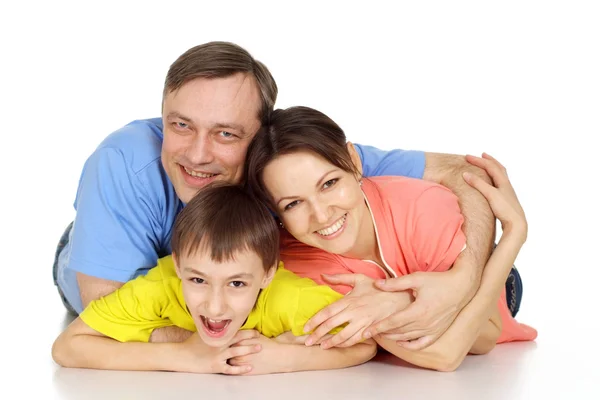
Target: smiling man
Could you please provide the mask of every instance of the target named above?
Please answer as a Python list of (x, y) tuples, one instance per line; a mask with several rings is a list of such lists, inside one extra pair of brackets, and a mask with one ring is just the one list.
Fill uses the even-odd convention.
[[(170, 241), (175, 217), (199, 190), (213, 181), (236, 183), (241, 180), (247, 148), (256, 133), (272, 112), (278, 92), (277, 86), (268, 69), (241, 47), (227, 42), (210, 42), (189, 49), (172, 64), (165, 80), (161, 118), (134, 121), (110, 134), (87, 159), (81, 175), (74, 204), (76, 215), (59, 242), (54, 265), (54, 280), (66, 309), (77, 315), (92, 301), (111, 293), (125, 283), (148, 272), (161, 257), (171, 254)], [(447, 186), (458, 196), (466, 219), (464, 226), (468, 247), (463, 258), (454, 267), (455, 273), (446, 275), (442, 288), (454, 290), (439, 290), (439, 277), (430, 286), (425, 275), (416, 305), (429, 312), (418, 313), (423, 329), (432, 325), (442, 332), (474, 295), (493, 243), (494, 219), (487, 201), (476, 191), (463, 182), (461, 172), (470, 171), (485, 177), (485, 173), (467, 163), (462, 156), (399, 150), (383, 151), (373, 147), (357, 144), (356, 149), (361, 159), (364, 176), (401, 175), (430, 180)], [(151, 341), (181, 341), (189, 336), (189, 332), (172, 327), (153, 330)]]

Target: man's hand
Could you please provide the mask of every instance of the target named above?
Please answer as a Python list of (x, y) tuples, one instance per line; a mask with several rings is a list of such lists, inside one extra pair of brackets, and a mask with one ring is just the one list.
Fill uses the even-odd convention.
[(217, 373), (231, 375), (240, 375), (252, 371), (253, 367), (251, 364), (247, 363), (243, 365), (233, 365), (229, 361), (237, 357), (246, 357), (252, 354), (261, 352), (261, 344), (255, 341), (259, 336), (258, 332), (254, 330), (240, 330), (236, 334), (228, 346), (221, 348), (210, 347), (202, 341), (198, 333), (195, 333), (186, 340), (178, 345), (182, 349), (177, 356), (182, 365), (177, 371), (197, 373)]
[[(313, 316), (305, 325), (305, 332), (314, 331), (304, 343), (309, 346), (320, 342), (323, 349), (334, 347), (349, 347), (364, 340), (363, 335), (364, 330), (373, 324), (382, 320), (406, 308), (413, 299), (409, 292), (384, 292), (375, 287), (372, 279), (360, 274), (340, 274), (331, 276), (323, 275), (324, 279), (330, 283), (353, 286), (353, 288), (345, 297), (326, 307)], [(332, 329), (347, 324), (339, 333), (335, 334), (329, 339), (323, 339)]]
[(374, 286), (383, 291), (394, 292), (411, 290), (416, 301), (402, 311), (396, 312), (385, 319), (376, 323), (365, 332), (365, 337), (373, 337), (380, 334), (386, 339), (396, 340), (399, 345), (411, 350), (419, 350), (428, 346), (438, 339), (449, 327), (470, 297), (469, 292), (472, 284), (465, 275), (452, 270), (444, 272), (417, 272), (401, 277), (376, 281)]

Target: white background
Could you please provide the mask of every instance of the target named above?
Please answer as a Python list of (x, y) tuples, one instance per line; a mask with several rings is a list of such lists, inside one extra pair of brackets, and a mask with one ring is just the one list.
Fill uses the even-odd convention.
[(105, 2), (92, 6), (85, 2), (53, 2), (0, 5), (2, 148), (1, 152), (4, 283), (0, 293), (5, 312), (0, 333), (12, 371), (10, 381), (35, 390), (35, 379), (49, 384), (55, 370), (49, 357), (50, 346), (65, 317), (51, 281), (51, 264), (57, 239), (74, 215), (73, 202), (81, 169), (86, 158), (107, 134), (133, 120), (159, 116), (163, 82), (170, 64), (189, 47), (211, 40), (228, 40), (243, 46), (269, 67), (279, 86), (278, 108), (304, 104), (325, 112), (343, 127), (351, 141), (387, 149), (398, 148), (462, 154), (488, 152), (505, 164), (529, 219), (529, 238), (517, 260), (525, 285), (524, 301), (518, 319), (540, 330), (534, 355), (547, 370), (526, 393), (542, 394), (552, 389), (543, 382), (562, 382), (560, 388), (596, 388), (591, 376), (598, 377), (596, 361), (598, 290), (599, 202), (597, 184), (599, 168), (595, 143), (600, 129), (600, 13), (597, 1), (430, 1), (408, 2), (280, 2)]

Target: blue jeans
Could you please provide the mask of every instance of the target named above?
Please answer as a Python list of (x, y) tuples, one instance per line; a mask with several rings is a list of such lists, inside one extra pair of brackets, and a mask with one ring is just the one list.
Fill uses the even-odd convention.
[(59, 240), (55, 254), (54, 262), (53, 267), (53, 278), (54, 284), (57, 288), (60, 297), (65, 307), (70, 314), (77, 316), (78, 314), (69, 303), (64, 295), (57, 282), (58, 272), (58, 262), (60, 254), (67, 244), (69, 240), (69, 235), (73, 225), (72, 221), (67, 227)]

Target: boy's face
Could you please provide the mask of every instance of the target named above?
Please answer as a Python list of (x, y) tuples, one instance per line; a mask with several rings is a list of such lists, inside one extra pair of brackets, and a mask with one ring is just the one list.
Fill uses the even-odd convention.
[(244, 323), (255, 304), (260, 290), (269, 284), (275, 272), (275, 267), (270, 268), (268, 272), (264, 271), (263, 263), (257, 254), (251, 251), (237, 252), (231, 260), (218, 263), (211, 259), (209, 253), (205, 251), (199, 251), (191, 257), (174, 257), (177, 273), (182, 281), (182, 290), (186, 304), (193, 318), (199, 333), (204, 342), (210, 346), (217, 347), (226, 346)]

